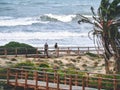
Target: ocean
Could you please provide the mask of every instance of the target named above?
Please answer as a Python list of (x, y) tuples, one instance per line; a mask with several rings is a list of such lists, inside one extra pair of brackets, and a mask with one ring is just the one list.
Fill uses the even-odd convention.
[(53, 46), (56, 42), (60, 46), (94, 46), (93, 41), (94, 40), (89, 39), (88, 35), (88, 31), (93, 30), (93, 26), (89, 24), (83, 23), (80, 25), (79, 26), (78, 21), (80, 18), (79, 14), (83, 15), (89, 18), (91, 18), (92, 13), (91, 12), (90, 7), (92, 6), (94, 7), (96, 12), (97, 12), (97, 7), (98, 9), (101, 0), (0, 0), (0, 45), (3, 45), (11, 41), (16, 41), (22, 43), (26, 43), (36, 47), (40, 47), (44, 45), (47, 42), (49, 46)]

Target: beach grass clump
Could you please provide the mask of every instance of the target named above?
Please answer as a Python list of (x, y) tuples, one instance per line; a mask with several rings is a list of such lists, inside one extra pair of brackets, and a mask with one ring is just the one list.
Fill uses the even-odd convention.
[(74, 59), (70, 59), (71, 61), (75, 63), (76, 62), (78, 61)]
[(33, 60), (36, 62), (43, 62), (48, 60), (38, 59)]
[(97, 61), (95, 62), (94, 63), (94, 67), (97, 67), (99, 63)]
[(50, 68), (49, 64), (47, 63), (42, 63), (37, 67), (44, 68)]
[(64, 63), (60, 60), (54, 60), (54, 63), (61, 65)]
[(68, 63), (65, 65), (69, 68), (75, 68), (75, 65), (72, 63)]
[(76, 69), (71, 67), (70, 67), (66, 69), (66, 74), (75, 74), (76, 73)]
[(15, 64), (14, 68), (15, 67), (20, 67), (24, 66), (35, 67), (35, 64), (30, 61), (27, 61), (23, 62)]
[(65, 58), (65, 60), (69, 60), (69, 58)]
[(12, 57), (11, 61), (17, 61), (17, 59), (13, 58)]
[(87, 67), (87, 64), (82, 64), (83, 67)]
[(96, 57), (99, 58), (99, 56), (97, 54), (91, 53), (90, 54), (89, 52), (85, 54), (88, 55), (92, 57)]
[(81, 59), (81, 56), (79, 56), (75, 59)]
[(5, 61), (6, 64), (12, 64), (12, 62), (10, 61)]
[(102, 64), (102, 66), (105, 66), (105, 64)]
[(78, 59), (75, 61), (78, 63), (81, 61)]
[(53, 70), (54, 66), (50, 66), (48, 63), (41, 63), (38, 68), (39, 68), (40, 71), (44, 71), (52, 73), (54, 73), (54, 68)]

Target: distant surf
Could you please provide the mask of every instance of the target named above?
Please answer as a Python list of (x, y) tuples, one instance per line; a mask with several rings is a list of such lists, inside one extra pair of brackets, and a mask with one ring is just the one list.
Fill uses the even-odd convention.
[(26, 43), (35, 46), (43, 46), (43, 45), (46, 41), (49, 45), (53, 46), (52, 45), (57, 42), (59, 45), (64, 46), (88, 46), (93, 45), (93, 41), (88, 38), (88, 32), (91, 30), (93, 30), (93, 26), (89, 24), (81, 23), (79, 26), (78, 21), (80, 18), (81, 20), (81, 15), (86, 16), (86, 17), (91, 19), (92, 17), (91, 10), (90, 12), (90, 8), (92, 5), (95, 9), (96, 10), (99, 5), (100, 1), (100, 0), (53, 0), (0, 0), (0, 45), (6, 44), (7, 43), (11, 41), (15, 41), (23, 43)]
[(34, 17), (29, 17), (21, 18), (7, 17), (0, 17), (0, 26), (12, 26), (25, 25), (31, 25), (35, 23), (46, 23), (48, 22), (43, 22), (38, 19), (40, 18)]
[(73, 32), (75, 33), (71, 32), (64, 31), (60, 32), (18, 32), (4, 33), (0, 33), (0, 38), (1, 36), (0, 40), (4, 39), (2, 40), (6, 39), (11, 40), (21, 40), (19, 39), (23, 40), (36, 39), (50, 39), (48, 40), (53, 39), (63, 39), (73, 37), (86, 37), (89, 35), (86, 33), (77, 33)]
[[(45, 24), (50, 22), (48, 21), (53, 22), (57, 22), (58, 21), (63, 22), (67, 22), (65, 23), (70, 22), (74, 20), (79, 20), (81, 18), (78, 14), (74, 15), (59, 15), (49, 14), (45, 14), (45, 15), (33, 17), (23, 17), (19, 18), (11, 17), (4, 16), (2, 18), (0, 15), (0, 26), (11, 26), (26, 25), (31, 25), (37, 23), (42, 23)], [(82, 15), (87, 17), (90, 18), (93, 16), (88, 15)]]

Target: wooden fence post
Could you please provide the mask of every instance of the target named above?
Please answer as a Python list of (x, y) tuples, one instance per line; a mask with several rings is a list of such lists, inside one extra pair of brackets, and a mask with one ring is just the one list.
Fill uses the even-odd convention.
[(59, 90), (59, 85), (60, 81), (59, 74), (57, 74), (57, 90)]
[(24, 68), (22, 66), (21, 70), (20, 74), (22, 74), (20, 76), (22, 80), (23, 78)]
[(113, 81), (114, 80), (113, 82), (114, 90), (117, 90), (117, 82), (115, 74), (114, 77)]
[(14, 89), (16, 90), (18, 82), (18, 73), (16, 73), (15, 76), (15, 85)]
[(102, 86), (101, 87), (102, 77), (98, 77), (98, 90), (101, 90)]
[(89, 73), (86, 73), (86, 85), (88, 88), (89, 80)]
[(66, 74), (66, 70), (64, 70), (64, 83), (66, 86), (67, 82), (66, 78), (67, 78)]
[(7, 84), (9, 84), (10, 74), (10, 69), (8, 67), (7, 72)]
[(36, 48), (36, 58), (38, 58), (38, 48)]
[(34, 78), (35, 82), (35, 90), (38, 90), (38, 72), (37, 71), (33, 72), (35, 73), (34, 76), (35, 74)]
[(57, 48), (57, 54), (56, 52), (58, 58), (59, 56), (59, 48)]
[(47, 72), (46, 75), (46, 90), (49, 90), (49, 80)]
[(70, 74), (69, 81), (69, 87), (70, 85), (69, 90), (72, 90), (72, 76)]
[(54, 67), (54, 83), (56, 83), (56, 79), (57, 73), (56, 67)]
[(82, 90), (86, 90), (85, 89), (86, 84), (85, 86), (86, 83), (86, 78), (87, 77), (83, 76), (82, 81)]
[(68, 46), (67, 54), (70, 55), (70, 48)]
[(17, 57), (17, 48), (15, 48), (15, 57)]
[(75, 85), (78, 86), (78, 74), (76, 72), (75, 77)]
[(7, 50), (8, 49), (4, 48), (4, 54), (6, 58), (7, 56)]
[(26, 52), (25, 55), (27, 58), (27, 48), (25, 48)]
[(78, 46), (78, 56), (80, 54), (80, 50)]
[(90, 50), (88, 46), (88, 52), (89, 54), (89, 50)]
[(46, 81), (46, 73), (47, 73), (45, 69), (43, 69), (43, 74), (44, 78), (43, 76), (43, 81)]
[(28, 76), (28, 72), (25, 72), (25, 83), (24, 90), (28, 89), (27, 88), (27, 82)]

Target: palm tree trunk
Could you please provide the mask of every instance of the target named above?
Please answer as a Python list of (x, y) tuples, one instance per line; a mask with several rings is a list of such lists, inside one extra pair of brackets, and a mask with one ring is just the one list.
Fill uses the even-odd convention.
[(116, 73), (120, 73), (120, 57), (116, 57), (115, 60), (116, 61), (115, 64), (115, 69)]
[(109, 64), (108, 60), (105, 59), (105, 66), (106, 74), (110, 74)]

